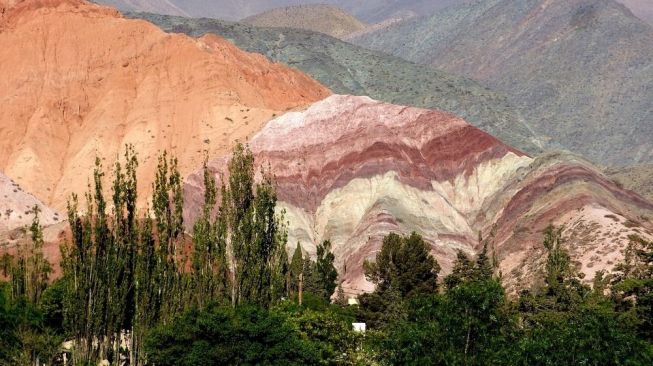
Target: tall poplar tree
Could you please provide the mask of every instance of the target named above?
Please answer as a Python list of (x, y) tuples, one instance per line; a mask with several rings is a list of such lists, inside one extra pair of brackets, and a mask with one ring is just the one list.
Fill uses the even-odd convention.
[(304, 274), (303, 273), (303, 256), (301, 244), (298, 242), (295, 250), (292, 257), (290, 265), (289, 274), (289, 296), (294, 296), (298, 294), (299, 288), (300, 275)]
[(224, 210), (220, 209), (215, 212), (218, 191), (216, 181), (208, 166), (207, 158), (203, 165), (204, 184), (205, 190), (204, 205), (200, 216), (193, 227), (193, 256), (192, 261), (194, 298), (193, 302), (201, 308), (212, 302), (226, 300), (229, 277), (228, 263), (226, 257), (226, 232), (225, 227), (226, 219)]
[(234, 149), (232, 158), (228, 165), (229, 175), (229, 183), (223, 193), (225, 210), (228, 217), (227, 224), (228, 237), (230, 238), (228, 246), (232, 260), (231, 267), (233, 272), (232, 285), (232, 304), (249, 303), (267, 307), (279, 299), (285, 292), (288, 267), (287, 254), (285, 250), (287, 235), (283, 214), (279, 215), (275, 211), (277, 198), (271, 174), (265, 170), (261, 171), (261, 183), (255, 184), (254, 176), (254, 156), (248, 148), (239, 143)]
[(39, 216), (40, 210), (39, 206), (34, 206), (30, 211), (34, 216), (33, 220), (29, 228), (31, 240), (27, 243), (25, 247), (20, 247), (14, 263), (12, 263), (12, 257), (7, 254), (3, 258), (5, 262), (3, 265), (5, 274), (11, 276), (12, 290), (12, 295), (14, 299), (23, 297), (33, 304), (37, 304), (40, 300), (42, 293), (46, 289), (51, 268), (50, 264), (45, 258), (43, 252), (43, 244), (44, 246), (43, 234)]

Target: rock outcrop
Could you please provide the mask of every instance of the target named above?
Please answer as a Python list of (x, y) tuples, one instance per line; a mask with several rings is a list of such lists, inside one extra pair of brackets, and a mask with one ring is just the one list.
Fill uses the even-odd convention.
[[(371, 290), (371, 284), (365, 281), (362, 271), (363, 261), (374, 257), (384, 236), (391, 232), (420, 232), (432, 245), (433, 251), (446, 273), (450, 269), (457, 249), (472, 255), (479, 250), (478, 232), (491, 237), (507, 284), (514, 289), (532, 280), (544, 258), (541, 243), (543, 229), (551, 223), (566, 226), (572, 252), (589, 279), (598, 268), (609, 268), (619, 257), (630, 232), (651, 236), (653, 205), (631, 192), (620, 189), (586, 161), (567, 155), (556, 154), (534, 159), (470, 125), (463, 120), (447, 113), (381, 103), (365, 97), (334, 96), (313, 105), (305, 111), (289, 113), (270, 122), (251, 140), (251, 148), (260, 163), (269, 164), (277, 179), (279, 199), (289, 221), (289, 250), (293, 249), (298, 241), (309, 253), (314, 254), (316, 244), (327, 238), (332, 241), (338, 267), (344, 279), (343, 288), (352, 293)], [(202, 203), (202, 176), (200, 172), (189, 176), (185, 189), (187, 222), (192, 222)], [(214, 160), (209, 166), (215, 173), (223, 172), (227, 159)], [(625, 224), (629, 221), (637, 222), (637, 226)]]
[(183, 35), (165, 33), (152, 24), (139, 20), (125, 19), (116, 10), (78, 0), (2, 0), (0, 26), (0, 97), (3, 103), (0, 113), (0, 169), (48, 205), (61, 210), (71, 192), (85, 193), (96, 155), (100, 158), (106, 170), (110, 170), (127, 143), (135, 146), (141, 162), (139, 176), (141, 204), (148, 197), (158, 153), (165, 149), (178, 157), (182, 173), (189, 173), (201, 164), (204, 150), (213, 156), (227, 152), (234, 139), (245, 140), (275, 116), (294, 108), (299, 108), (330, 95), (329, 90), (300, 72), (269, 61), (263, 56), (244, 52), (214, 34), (196, 39)]

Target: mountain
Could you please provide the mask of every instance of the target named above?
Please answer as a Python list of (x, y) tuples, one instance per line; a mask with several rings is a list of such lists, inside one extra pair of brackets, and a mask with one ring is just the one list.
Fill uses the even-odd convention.
[(201, 0), (96, 0), (100, 3), (114, 6), (123, 11), (149, 12), (167, 15), (183, 15), (193, 17), (207, 17), (225, 20), (238, 20), (277, 8), (300, 5), (307, 5), (324, 4), (338, 7), (343, 9), (357, 18), (369, 23), (376, 23), (395, 18), (403, 18), (418, 15), (428, 14), (432, 12), (454, 4), (465, 2), (470, 0), (367, 0), (363, 1), (339, 0), (250, 0), (246, 1), (230, 0), (215, 0), (211, 1)]
[(635, 191), (653, 202), (653, 164), (649, 164), (647, 165), (642, 165), (619, 168), (607, 169), (606, 174), (625, 188)]
[(649, 0), (617, 0), (623, 4), (631, 10), (633, 14), (641, 19), (646, 21), (653, 26), (653, 2)]
[(325, 5), (301, 5), (275, 9), (271, 10), (265, 12), (242, 20), (243, 23), (261, 27), (282, 27), (309, 30), (329, 35), (336, 38), (343, 38), (357, 32), (363, 31), (366, 27), (366, 25), (341, 9), (333, 6)]
[(229, 151), (234, 140), (245, 140), (274, 116), (324, 98), (331, 93), (327, 89), (301, 72), (268, 61), (265, 57), (241, 51), (228, 42), (214, 35), (194, 39), (184, 35), (166, 33), (144, 21), (123, 18), (116, 10), (77, 0), (34, 0), (15, 3), (2, 0), (0, 24), (0, 98), (4, 104), (0, 111), (0, 169), (46, 204), (62, 210), (71, 193), (84, 194), (97, 156), (108, 172), (127, 144), (133, 144), (141, 161), (141, 197), (147, 197), (152, 183), (158, 155), (164, 149), (178, 157), (181, 173), (188, 174), (201, 164), (205, 150), (212, 156)]
[(357, 44), (472, 78), (507, 95), (511, 103), (519, 107), (527, 122), (537, 135), (603, 165), (628, 165), (653, 161), (653, 75), (653, 28), (632, 15), (624, 6), (611, 0), (480, 0), (469, 4), (448, 8), (429, 17), (414, 18), (354, 39)]
[[(534, 159), (448, 113), (387, 104), (364, 97), (334, 95), (311, 106), (305, 111), (288, 113), (270, 122), (249, 142), (259, 164), (269, 164), (275, 175), (280, 206), (289, 221), (289, 250), (299, 243), (314, 256), (316, 244), (327, 239), (332, 242), (337, 265), (344, 280), (345, 289), (352, 293), (371, 290), (371, 284), (365, 281), (362, 271), (363, 261), (374, 257), (384, 236), (391, 232), (409, 233), (415, 231), (423, 235), (430, 244), (445, 273), (450, 271), (457, 249), (472, 255), (479, 250), (478, 233), (492, 239), (504, 275), (503, 282), (513, 290), (529, 283), (542, 267), (545, 257), (541, 233), (548, 224), (564, 225), (573, 258), (590, 281), (598, 269), (609, 269), (619, 260), (632, 232), (653, 238), (653, 204), (631, 192), (621, 189), (587, 161), (565, 154), (550, 154)], [(203, 203), (203, 174), (199, 171), (186, 178), (185, 195), (185, 222), (191, 226)], [(209, 165), (219, 181), (225, 169), (227, 158), (213, 160)]]
[(192, 19), (141, 13), (137, 14), (131, 13), (130, 17), (139, 17), (158, 25), (168, 32), (188, 34), (197, 38), (211, 32), (227, 39), (243, 50), (262, 54), (277, 62), (283, 63), (301, 70), (339, 94), (364, 95), (380, 100), (396, 104), (443, 110), (463, 117), (469, 122), (515, 147), (533, 154), (540, 152), (539, 142), (520, 116), (502, 95), (493, 92), (473, 81), (412, 63), (399, 58), (361, 48), (322, 34), (308, 31), (273, 28), (263, 28), (211, 19)]

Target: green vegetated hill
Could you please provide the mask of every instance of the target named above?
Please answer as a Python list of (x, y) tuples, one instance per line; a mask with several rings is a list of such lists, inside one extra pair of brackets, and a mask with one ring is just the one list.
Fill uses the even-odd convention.
[(328, 5), (318, 4), (316, 5), (300, 5), (274, 9), (243, 19), (241, 22), (256, 26), (271, 27), (284, 27), (309, 30), (330, 35), (337, 38), (343, 38), (353, 33), (363, 31), (367, 25), (340, 8)]
[(653, 28), (636, 17), (623, 5), (611, 0), (480, 0), (472, 3), (448, 8), (432, 16), (412, 19), (357, 38), (353, 41), (362, 46), (391, 53), (410, 60), (469, 77), (508, 95), (510, 102), (519, 107), (527, 122), (537, 134), (601, 164), (614, 165), (653, 162)]
[(303, 30), (276, 28), (263, 28), (211, 19), (197, 19), (141, 13), (130, 13), (129, 17), (138, 17), (152, 22), (167, 31), (184, 33), (194, 36), (200, 36), (207, 33), (215, 33), (229, 40), (242, 49), (262, 54), (274, 60), (302, 70), (331, 89), (334, 93), (369, 96), (378, 100), (399, 104), (448, 111), (464, 118), (469, 122), (509, 144), (530, 153), (540, 153), (539, 143), (521, 117), (504, 97), (473, 81), (412, 63), (399, 58), (364, 49), (323, 34)]

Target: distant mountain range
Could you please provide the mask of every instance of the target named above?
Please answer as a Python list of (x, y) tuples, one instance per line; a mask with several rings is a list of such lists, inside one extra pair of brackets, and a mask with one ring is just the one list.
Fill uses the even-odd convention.
[(462, 117), (479, 128), (522, 150), (532, 154), (541, 153), (540, 143), (515, 110), (502, 95), (495, 93), (473, 81), (409, 62), (400, 58), (362, 48), (319, 33), (301, 30), (256, 27), (212, 19), (196, 19), (140, 13), (131, 13), (126, 16), (142, 18), (156, 24), (166, 31), (184, 33), (196, 37), (211, 33), (224, 37), (242, 49), (262, 54), (273, 60), (302, 70), (338, 94), (366, 95), (379, 100), (397, 104), (447, 111)]
[(510, 102), (518, 107), (529, 125), (539, 136), (551, 139), (553, 147), (560, 146), (581, 154), (600, 164), (609, 165), (644, 163), (653, 161), (653, 35), (653, 28), (634, 16), (623, 5), (611, 0), (480, 0), (469, 4), (447, 8), (429, 17), (414, 18), (359, 37), (353, 41), (357, 44), (472, 78), (507, 95)]
[[(266, 29), (214, 21), (152, 16), (167, 30), (183, 31), (199, 37), (167, 33), (147, 21), (127, 19), (114, 9), (77, 0), (0, 1), (0, 101), (0, 171), (0, 235), (0, 253), (17, 254), (29, 239), (24, 228), (32, 205), (42, 205), (45, 242), (44, 255), (53, 265), (55, 279), (68, 226), (58, 214), (72, 193), (85, 194), (96, 157), (106, 173), (104, 187), (110, 186), (116, 162), (126, 144), (132, 144), (139, 158), (137, 205), (145, 216), (156, 170), (157, 154), (166, 149), (175, 158), (183, 178), (184, 223), (189, 229), (204, 203), (202, 169), (204, 158), (220, 183), (234, 140), (246, 141), (255, 155), (255, 165), (267, 164), (274, 176), (278, 209), (285, 209), (288, 226), (288, 251), (299, 241), (311, 255), (320, 241), (330, 239), (343, 286), (350, 294), (372, 290), (363, 274), (362, 262), (376, 255), (383, 237), (389, 233), (419, 232), (447, 275), (458, 250), (475, 255), (482, 246), (478, 239), (479, 232), (492, 243), (505, 285), (512, 292), (531, 285), (545, 264), (542, 230), (550, 224), (562, 226), (574, 264), (590, 282), (597, 270), (611, 270), (622, 258), (631, 233), (653, 240), (653, 204), (609, 179), (599, 168), (584, 159), (567, 153), (525, 154), (533, 136), (504, 98), (469, 80), (357, 47), (323, 34), (293, 29)], [(286, 65), (305, 70), (338, 92), (369, 94), (447, 110), (442, 111), (377, 101), (367, 96), (336, 95), (305, 73)], [(203, 33), (210, 29), (287, 65), (242, 50), (217, 35)], [(466, 115), (504, 141), (471, 125), (459, 115)], [(526, 146), (517, 148), (505, 142), (511, 139)]]
[(300, 5), (274, 9), (243, 19), (242, 22), (250, 25), (266, 27), (282, 27), (309, 30), (326, 34), (338, 38), (342, 38), (357, 32), (362, 32), (367, 25), (336, 6), (319, 5)]
[(195, 17), (208, 17), (226, 20), (239, 20), (270, 10), (287, 6), (317, 4), (324, 4), (336, 6), (345, 10), (354, 16), (368, 23), (377, 23), (392, 18), (427, 14), (451, 5), (461, 3), (467, 0), (368, 0), (362, 1), (340, 0), (216, 0), (209, 1), (204, 0), (100, 0), (96, 2), (116, 7), (122, 11), (148, 12), (170, 15), (175, 15)]

